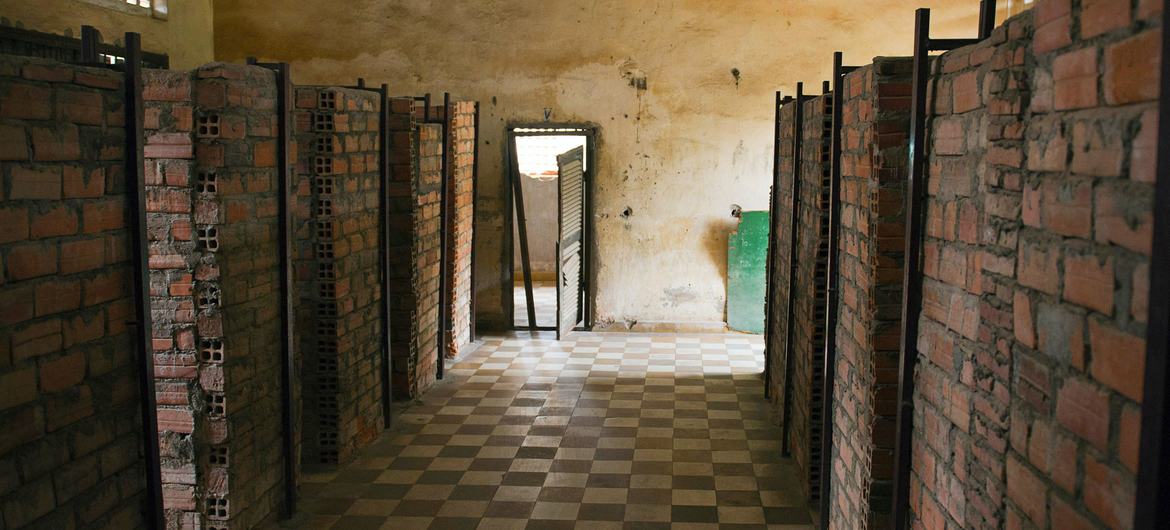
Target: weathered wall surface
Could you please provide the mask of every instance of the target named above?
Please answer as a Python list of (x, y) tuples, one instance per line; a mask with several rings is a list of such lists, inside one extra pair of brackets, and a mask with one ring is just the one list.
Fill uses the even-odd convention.
[[(554, 279), (556, 268), (556, 246), (558, 235), (558, 180), (540, 180), (525, 176), (521, 178), (525, 204), (526, 227), (528, 240), (530, 265), (535, 279)], [(513, 251), (513, 265), (516, 281), (522, 278), (523, 264), (518, 232), (518, 222), (513, 227), (514, 246)]]
[(0, 227), (0, 361), (0, 528), (142, 528), (141, 511), (145, 487), (135, 341), (125, 322), (134, 318), (124, 165), (124, 95), (121, 75), (105, 70), (74, 67), (33, 59), (2, 57), (0, 61)]
[[(772, 115), (758, 111), (768, 106), (777, 87), (790, 93), (796, 80), (815, 82), (828, 77), (834, 46), (857, 58), (909, 52), (914, 7), (935, 7), (936, 36), (969, 36), (974, 32), (977, 3), (964, 0), (884, 2), (880, 9), (859, 9), (846, 1), (740, 2), (732, 7), (721, 1), (637, 2), (609, 0), (588, 4), (515, 0), (479, 0), (394, 2), (358, 0), (341, 9), (329, 3), (288, 3), (275, 0), (220, 0), (216, 2), (216, 56), (234, 62), (250, 55), (291, 62), (298, 83), (326, 83), (358, 76), (389, 84), (397, 94), (449, 91), (460, 98), (483, 101), (477, 248), (477, 307), (480, 319), (501, 326), (508, 318), (502, 309), (512, 287), (501, 284), (513, 257), (503, 255), (506, 209), (502, 169), (504, 125), (511, 121), (542, 121), (546, 107), (556, 122), (592, 122), (600, 127), (595, 209), (596, 305), (599, 322), (637, 320), (724, 321), (727, 234), (735, 228), (728, 207), (734, 202), (748, 210), (766, 208), (770, 173)], [(633, 211), (627, 219), (619, 215), (628, 207)]]
[(80, 25), (92, 25), (101, 32), (104, 41), (120, 43), (125, 32), (139, 32), (142, 36), (142, 44), (145, 51), (169, 54), (171, 68), (184, 69), (194, 68), (213, 59), (213, 0), (171, 0), (168, 4), (169, 13), (166, 19), (154, 18), (146, 9), (135, 9), (129, 6), (113, 8), (94, 2), (71, 0), (14, 0), (5, 3), (2, 16), (9, 24), (27, 29), (63, 35), (80, 36)]
[(1132, 524), (1138, 451), (1152, 220), (1161, 2), (1081, 2), (1041, 0), (1030, 14), (1013, 19), (981, 44), (949, 52), (936, 61), (932, 107), (923, 290), (916, 379), (911, 506), (921, 528), (1129, 528)]

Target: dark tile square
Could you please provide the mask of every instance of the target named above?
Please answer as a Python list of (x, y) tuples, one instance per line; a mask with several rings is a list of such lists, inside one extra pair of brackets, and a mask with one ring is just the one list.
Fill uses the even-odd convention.
[(630, 475), (620, 474), (590, 474), (587, 480), (587, 487), (622, 488), (628, 488), (630, 481)]
[(432, 517), (436, 515), (445, 501), (439, 500), (402, 500), (395, 509), (392, 515), (397, 516), (425, 516)]
[(534, 503), (530, 502), (502, 501), (492, 501), (489, 504), (483, 517), (502, 518), (527, 519), (531, 513)]
[(575, 487), (543, 487), (537, 500), (547, 502), (563, 502), (561, 503), (571, 502), (576, 503), (582, 500), (585, 492), (585, 488)]
[(558, 447), (546, 447), (524, 446), (519, 448), (515, 458), (522, 459), (551, 459), (555, 457)]
[(769, 524), (796, 524), (811, 523), (811, 518), (809, 512), (806, 508), (798, 507), (764, 507), (765, 521)]
[(430, 484), (453, 485), (457, 484), (465, 473), (461, 471), (426, 471), (419, 477), (418, 484)]
[(582, 503), (578, 513), (578, 520), (615, 521), (623, 521), (625, 513), (625, 504), (602, 504)]
[(482, 521), (478, 518), (436, 517), (427, 529), (432, 530), (475, 530)]
[(490, 501), (494, 496), (498, 488), (497, 486), (479, 485), (456, 485), (447, 499), (455, 500)]
[(331, 529), (342, 530), (379, 530), (387, 518), (380, 516), (342, 516), (339, 520), (332, 525)]
[(751, 491), (716, 491), (717, 504), (720, 506), (739, 506), (743, 507), (758, 506), (762, 504), (758, 491), (751, 490)]
[(702, 506), (672, 506), (672, 522), (679, 522), (702, 523), (718, 523), (718, 515), (716, 507)]
[(699, 490), (715, 490), (715, 485), (714, 477), (708, 476), (690, 476), (681, 475), (672, 477), (672, 489)]

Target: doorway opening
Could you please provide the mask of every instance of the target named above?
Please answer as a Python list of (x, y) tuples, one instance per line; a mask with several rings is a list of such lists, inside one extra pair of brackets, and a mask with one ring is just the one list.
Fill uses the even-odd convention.
[(594, 166), (595, 129), (589, 126), (540, 124), (532, 126), (519, 125), (508, 127), (508, 176), (511, 208), (506, 271), (509, 278), (505, 302), (509, 305), (513, 329), (536, 331), (556, 331), (559, 338), (575, 329), (589, 329), (592, 325), (590, 290), (592, 234), (591, 211), (591, 185)]

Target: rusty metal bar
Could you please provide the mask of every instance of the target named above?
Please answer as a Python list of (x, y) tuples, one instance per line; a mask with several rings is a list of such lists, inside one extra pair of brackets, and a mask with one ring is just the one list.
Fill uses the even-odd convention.
[(84, 25), (81, 28), (81, 53), (80, 58), (82, 64), (91, 65), (100, 64), (100, 57), (99, 48), (101, 45), (101, 38), (100, 33), (94, 26)]
[(770, 399), (772, 340), (771, 334), (775, 315), (774, 308), (776, 301), (772, 299), (772, 284), (776, 280), (773, 276), (773, 270), (777, 251), (778, 219), (778, 212), (779, 208), (778, 197), (780, 169), (779, 165), (781, 124), (780, 113), (783, 100), (781, 92), (776, 90), (774, 104), (773, 164), (772, 181), (769, 200), (770, 206), (767, 267), (766, 273), (765, 314), (764, 340), (765, 344), (764, 357), (764, 399)]
[(448, 272), (454, 269), (449, 262), (448, 238), (452, 231), (448, 224), (451, 219), (450, 212), (450, 198), (449, 174), (450, 164), (448, 163), (450, 136), (450, 94), (445, 92), (443, 97), (441, 161), (440, 204), (440, 248), (439, 309), (438, 328), (439, 332), (438, 357), (436, 364), (436, 378), (441, 381), (444, 376), (447, 351), (447, 336), (449, 324), (450, 299), (449, 294), (450, 283)]
[(997, 4), (996, 0), (980, 0), (980, 10), (978, 34), (980, 40), (988, 38), (991, 34), (995, 27), (996, 19)]
[(480, 121), (480, 106), (477, 100), (474, 107), (474, 119), (473, 123), (474, 131), (473, 163), (472, 172), (472, 231), (470, 281), (470, 316), (469, 320), (470, 332), (470, 340), (474, 342), (477, 338), (476, 317), (476, 252), (476, 247), (478, 232), (476, 213), (478, 202), (479, 133)]
[(391, 147), (390, 118), (391, 107), (388, 84), (382, 84), (379, 91), (381, 109), (379, 117), (380, 148), (379, 153), (380, 211), (379, 215), (381, 243), (379, 247), (380, 255), (382, 287), (381, 291), (382, 299), (381, 307), (383, 324), (382, 343), (384, 357), (381, 363), (380, 370), (382, 397), (381, 403), (384, 423), (384, 428), (389, 428), (392, 423), (392, 331), (391, 272), (392, 268), (389, 248), (392, 237), (390, 182)]
[(786, 319), (785, 368), (783, 413), (782, 429), (783, 427), (782, 453), (786, 456), (791, 455), (790, 438), (792, 408), (791, 404), (792, 392), (794, 336), (792, 325), (795, 308), (794, 290), (796, 286), (798, 243), (798, 232), (801, 184), (800, 176), (802, 163), (803, 105), (805, 99), (802, 82), (797, 82), (795, 101), (792, 147), (793, 151), (792, 156), (791, 216), (789, 247), (789, 269)]
[(134, 275), (133, 289), (135, 304), (135, 318), (130, 327), (137, 343), (138, 367), (138, 385), (142, 403), (141, 415), (143, 451), (146, 472), (145, 483), (146, 507), (144, 518), (151, 529), (161, 530), (165, 527), (162, 502), (161, 461), (158, 434), (152, 331), (153, 327), (150, 306), (150, 281), (144, 151), (143, 143), (145, 138), (141, 39), (138, 33), (127, 32), (124, 38), (126, 49), (124, 73), (126, 138), (125, 147), (125, 177), (130, 235), (132, 246)]
[[(513, 131), (509, 130), (508, 145), (510, 165), (509, 177), (512, 181), (518, 235), (520, 243), (527, 307), (528, 327), (530, 331), (537, 332), (537, 326), (534, 303), (531, 268), (528, 245), (526, 221), (523, 197), (522, 183), (520, 178), (516, 140)], [(513, 326), (515, 328), (515, 318), (512, 314)]]
[[(1152, 254), (1150, 263), (1149, 300), (1141, 432), (1134, 521), (1134, 530), (1150, 530), (1170, 528), (1170, 478), (1170, 403), (1166, 391), (1170, 381), (1170, 134), (1158, 134), (1158, 156), (1155, 189)], [(1170, 131), (1170, 69), (1165, 65), (1170, 55), (1170, 30), (1162, 32), (1159, 112), (1159, 131)], [(1162, 28), (1170, 28), (1170, 10), (1163, 10)]]

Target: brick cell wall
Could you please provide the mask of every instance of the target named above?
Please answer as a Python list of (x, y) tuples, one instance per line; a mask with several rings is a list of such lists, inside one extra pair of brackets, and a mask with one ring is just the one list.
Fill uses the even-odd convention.
[(779, 168), (779, 189), (773, 189), (774, 203), (778, 208), (770, 214), (776, 221), (774, 225), (777, 231), (772, 237), (773, 247), (768, 250), (772, 254), (769, 291), (766, 301), (773, 306), (767, 309), (771, 316), (771, 322), (767, 324), (766, 344), (769, 360), (769, 394), (774, 416), (782, 423), (785, 394), (784, 387), (786, 363), (786, 337), (789, 328), (788, 315), (788, 303), (791, 250), (791, 222), (792, 202), (791, 198), (793, 166), (792, 150), (793, 126), (795, 115), (793, 104), (784, 104), (780, 110), (779, 149), (774, 162)]
[(477, 140), (477, 132), (475, 128), (475, 102), (465, 101), (451, 104), (449, 176), (448, 189), (451, 196), (449, 203), (450, 215), (446, 232), (448, 239), (448, 304), (449, 310), (447, 339), (447, 355), (453, 358), (465, 352), (470, 344), (471, 308), (472, 233), (474, 210), (474, 186), (475, 148)]
[(300, 87), (296, 88), (298, 163), (297, 274), (304, 397), (304, 462), (308, 464), (340, 464), (352, 458), (356, 450), (371, 442), (382, 428), (380, 368), (383, 361), (379, 240), (379, 117), (381, 96), (374, 92), (330, 87)]
[[(196, 196), (203, 197), (211, 182), (196, 182), (191, 173), (194, 156), (192, 75), (185, 71), (145, 70), (143, 84), (145, 142), (144, 146), (148, 225), (151, 309), (152, 315), (157, 407), (165, 516), (170, 527), (194, 527), (199, 523), (198, 457), (206, 454), (207, 446), (196, 447), (197, 419), (202, 420), (203, 390), (200, 384), (200, 369), (215, 370), (222, 355), (220, 339), (204, 339), (205, 345), (197, 339), (196, 328), (197, 301), (195, 286), (197, 267), (200, 281), (207, 280), (208, 267), (199, 265), (193, 226), (193, 201)], [(206, 306), (208, 291), (201, 288), (199, 299)], [(197, 427), (204, 430), (207, 426), (201, 421)]]
[(814, 500), (819, 498), (823, 392), (824, 334), (827, 280), (829, 171), (829, 142), (831, 130), (831, 96), (819, 96), (804, 102), (800, 202), (798, 216), (796, 289), (794, 293), (793, 352), (792, 424), (789, 433), (794, 462), (802, 477), (801, 484), (807, 498)]
[(391, 262), (392, 324), (393, 386), (396, 399), (417, 397), (434, 383), (437, 354), (437, 337), (440, 212), (439, 206), (441, 126), (434, 124), (417, 124), (412, 117), (413, 100), (409, 98), (392, 98), (389, 129), (391, 153), (391, 233), (390, 256)]
[(915, 400), (912, 504), (917, 527), (1100, 528), (1131, 527), (1137, 455), (1152, 219), (1160, 2), (1082, 2), (1043, 0), (1029, 13), (1011, 20), (984, 43), (950, 52), (937, 61), (934, 82), (924, 294)]
[(122, 75), (105, 70), (67, 66), (40, 60), (0, 56), (0, 272), (0, 440), (0, 528), (142, 528), (144, 476), (135, 342), (125, 323), (135, 318), (124, 178), (124, 103)]
[(197, 195), (194, 210), (197, 266), (205, 270), (196, 281), (197, 332), (200, 342), (218, 339), (222, 345), (222, 362), (199, 361), (208, 455), (196, 455), (196, 459), (222, 458), (226, 465), (209, 466), (201, 481), (206, 528), (252, 528), (276, 515), (280, 497), (282, 445), (280, 434), (280, 368), (281, 350), (276, 143), (277, 125), (275, 75), (260, 67), (213, 63), (195, 71), (196, 182), (214, 180), (216, 192)]
[(890, 528), (891, 494), (903, 278), (905, 217), (904, 202), (907, 175), (911, 61), (907, 58), (876, 58), (873, 63), (845, 76), (842, 113), (841, 204), (839, 251), (839, 301), (833, 442), (830, 526), (837, 529)]

